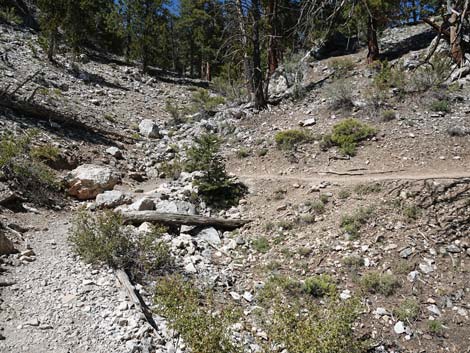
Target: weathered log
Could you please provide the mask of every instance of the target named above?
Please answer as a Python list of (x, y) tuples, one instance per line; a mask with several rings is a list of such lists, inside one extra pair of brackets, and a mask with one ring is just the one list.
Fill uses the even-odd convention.
[(193, 215), (170, 213), (161, 213), (153, 211), (125, 211), (121, 213), (123, 218), (126, 223), (140, 224), (144, 222), (159, 223), (180, 226), (178, 225), (210, 226), (222, 229), (231, 230), (239, 228), (251, 222), (251, 220), (215, 218), (197, 215)]
[(115, 271), (115, 275), (119, 282), (125, 290), (129, 298), (134, 305), (141, 310), (145, 317), (148, 323), (156, 330), (158, 330), (158, 327), (153, 318), (151, 311), (146, 304), (142, 298), (138, 295), (127, 274), (124, 270), (118, 269)]

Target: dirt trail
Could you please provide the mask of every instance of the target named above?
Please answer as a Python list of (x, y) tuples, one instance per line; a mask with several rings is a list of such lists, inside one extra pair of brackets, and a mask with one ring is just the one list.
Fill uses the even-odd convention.
[(433, 179), (438, 180), (451, 179), (470, 178), (470, 170), (461, 169), (452, 171), (441, 172), (426, 170), (412, 170), (390, 171), (360, 171), (362, 170), (341, 172), (333, 171), (329, 171), (317, 172), (311, 176), (299, 175), (288, 175), (290, 176), (265, 174), (251, 175), (237, 175), (241, 180), (250, 183), (262, 181), (297, 182), (311, 183), (330, 182), (349, 184), (384, 181), (403, 180), (429, 180)]

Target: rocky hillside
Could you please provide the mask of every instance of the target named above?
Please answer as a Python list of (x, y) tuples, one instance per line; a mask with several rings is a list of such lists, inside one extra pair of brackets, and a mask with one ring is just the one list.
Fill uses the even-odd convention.
[[(0, 25), (0, 170), (0, 352), (389, 352), (466, 352), (469, 346), (470, 174), (469, 80), (467, 67), (456, 69), (437, 54), (430, 65), (421, 64), (435, 35), (424, 25), (389, 29), (380, 44), (390, 64), (367, 66), (363, 50), (350, 55), (287, 65), (272, 81), (272, 103), (266, 111), (256, 112), (251, 105), (232, 102), (206, 82), (182, 77), (152, 67), (147, 74), (120, 59), (88, 52), (76, 60), (67, 54), (58, 55), (56, 64), (49, 63), (34, 33)], [(222, 183), (216, 206), (204, 179), (213, 167)], [(220, 151), (215, 158), (207, 150), (218, 146), (202, 136), (219, 136)], [(293, 84), (291, 66), (304, 77), (302, 83)]]

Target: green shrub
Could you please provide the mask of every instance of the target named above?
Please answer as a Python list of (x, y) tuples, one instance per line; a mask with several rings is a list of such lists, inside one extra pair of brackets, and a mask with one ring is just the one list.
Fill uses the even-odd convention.
[(367, 184), (359, 184), (354, 187), (354, 192), (359, 195), (367, 195), (381, 192), (382, 191), (382, 187), (380, 183), (371, 183)]
[(293, 129), (291, 130), (287, 130), (276, 133), (275, 137), (275, 141), (279, 149), (286, 150), (291, 150), (295, 148), (298, 144), (306, 143), (312, 141), (312, 136), (310, 132), (306, 130), (297, 130)]
[(8, 8), (4, 8), (0, 9), (0, 19), (10, 24), (17, 25), (21, 24), (22, 20), (21, 19), (16, 13), (15, 9), (12, 7)]
[(353, 100), (352, 87), (350, 83), (343, 79), (338, 79), (332, 83), (326, 88), (326, 92), (327, 96), (330, 100), (330, 104), (331, 108), (335, 109), (346, 108), (351, 108), (353, 105)]
[(200, 112), (205, 113), (214, 111), (217, 106), (225, 103), (225, 99), (223, 97), (211, 95), (207, 90), (203, 89), (199, 89), (193, 93), (192, 100), (192, 105), (190, 109), (192, 113)]
[(349, 190), (344, 189), (339, 191), (338, 196), (339, 198), (344, 200), (345, 199), (349, 198), (351, 194)]
[(337, 290), (336, 286), (332, 278), (328, 275), (320, 275), (318, 276), (312, 277), (305, 280), (303, 287), (303, 291), (311, 296), (316, 297), (330, 296), (335, 294)]
[(196, 138), (193, 145), (187, 152), (188, 161), (186, 164), (186, 169), (191, 172), (197, 170), (201, 170), (204, 174), (195, 180), (195, 184), (198, 188), (198, 193), (208, 205), (217, 208), (227, 208), (238, 205), (239, 201), (247, 192), (247, 188), (244, 184), (237, 182), (227, 174), (225, 167), (225, 160), (219, 155), (220, 141), (216, 135), (210, 134), (206, 134)]
[(153, 231), (145, 234), (132, 242), (132, 235), (124, 227), (121, 215), (108, 211), (94, 215), (82, 209), (74, 218), (69, 235), (69, 240), (73, 245), (75, 251), (85, 262), (95, 264), (105, 264), (113, 268), (119, 268), (129, 271), (132, 276), (140, 278), (149, 275), (155, 275), (171, 271), (175, 266), (173, 258), (170, 253), (170, 247), (160, 239), (166, 228), (154, 227)]
[(242, 80), (225, 79), (224, 77), (217, 77), (212, 80), (212, 86), (215, 91), (221, 94), (225, 97), (230, 101), (241, 102), (245, 101), (248, 95), (245, 82)]
[(252, 247), (257, 251), (261, 253), (266, 253), (269, 251), (270, 247), (270, 245), (268, 239), (265, 237), (259, 237), (257, 238), (252, 240)]
[(55, 161), (59, 158), (60, 152), (59, 148), (49, 144), (45, 144), (47, 145), (43, 145), (36, 147), (32, 147), (30, 153), (31, 157), (36, 160), (43, 161)]
[(180, 176), (184, 169), (184, 165), (181, 161), (179, 157), (177, 156), (171, 161), (165, 161), (160, 165), (159, 172), (166, 178), (170, 178), (174, 180), (177, 180)]
[(170, 114), (171, 118), (170, 123), (170, 125), (179, 125), (185, 123), (186, 120), (185, 120), (183, 112), (173, 101), (169, 100), (167, 100), (165, 106), (165, 111)]
[(394, 310), (394, 314), (399, 320), (404, 321), (412, 321), (416, 320), (418, 316), (420, 311), (419, 302), (414, 298), (408, 298), (403, 301), (399, 306), (399, 307)]
[(452, 69), (452, 59), (445, 54), (435, 54), (433, 56), (428, 64), (420, 66), (417, 70), (416, 69), (411, 77), (411, 87), (416, 91), (420, 92), (427, 91), (433, 88), (441, 86), (450, 76)]
[(242, 147), (236, 151), (236, 154), (237, 158), (241, 159), (246, 158), (250, 156), (251, 152), (249, 149), (245, 148)]
[(358, 143), (368, 138), (372, 137), (376, 134), (376, 130), (368, 125), (354, 118), (350, 118), (342, 121), (333, 126), (332, 134), (323, 136), (322, 146), (323, 150), (329, 148), (335, 145), (339, 147), (340, 152), (344, 155), (354, 156), (356, 153)]
[(396, 119), (396, 112), (392, 110), (384, 110), (382, 113), (381, 120), (385, 122), (388, 122), (393, 120)]
[(380, 67), (378, 72), (375, 76), (373, 80), (373, 86), (376, 90), (380, 91), (384, 91), (388, 90), (392, 88), (398, 88), (401, 92), (405, 90), (406, 77), (405, 76), (403, 67), (400, 65), (395, 66), (391, 66), (388, 61), (384, 61), (380, 63)]
[(241, 353), (242, 349), (231, 337), (230, 326), (236, 322), (240, 314), (232, 307), (222, 308), (218, 307), (212, 292), (203, 292), (197, 289), (196, 284), (192, 281), (186, 280), (179, 276), (174, 275), (168, 277), (160, 278), (156, 287), (155, 294), (155, 303), (159, 309), (158, 314), (165, 317), (171, 329), (175, 330), (180, 336), (191, 352), (200, 353)]
[(333, 72), (334, 77), (339, 78), (345, 77), (347, 75), (355, 68), (355, 64), (353, 60), (350, 58), (337, 58), (339, 59), (335, 59), (331, 60), (328, 66)]
[[(260, 315), (269, 337), (269, 341), (263, 344), (266, 352), (274, 352), (280, 347), (290, 353), (361, 353), (366, 351), (366, 345), (354, 336), (353, 326), (358, 317), (359, 311), (358, 301), (353, 300), (341, 301), (335, 298), (327, 299), (325, 305), (320, 306), (308, 298), (300, 298), (294, 295), (299, 291), (297, 282), (288, 279), (269, 283), (269, 292), (262, 304), (270, 310), (263, 310)], [(287, 291), (282, 290), (287, 287)], [(266, 292), (267, 284), (264, 289)]]
[(363, 208), (361, 207), (355, 212), (349, 215), (343, 215), (340, 221), (340, 226), (344, 232), (349, 234), (352, 239), (356, 239), (359, 235), (359, 231), (363, 225), (365, 225), (372, 215), (373, 213), (373, 207)]
[(402, 211), (404, 216), (409, 220), (417, 220), (421, 214), (422, 212), (422, 210), (418, 207), (415, 205), (410, 205), (408, 206), (404, 206)]
[(361, 287), (366, 291), (373, 294), (381, 294), (385, 296), (389, 296), (394, 294), (397, 288), (400, 287), (400, 283), (396, 277), (390, 274), (382, 274), (378, 272), (370, 272), (362, 277), (361, 282)]
[(360, 268), (364, 266), (364, 260), (362, 257), (354, 255), (353, 255), (351, 256), (350, 256), (343, 258), (343, 264), (351, 270), (357, 271)]
[(428, 320), (427, 323), (427, 328), (429, 333), (437, 335), (441, 335), (442, 334), (444, 330), (444, 326), (442, 322), (438, 320)]
[(325, 212), (325, 203), (323, 201), (319, 200), (312, 202), (311, 205), (312, 208), (316, 213), (321, 214)]
[(35, 130), (30, 130), (21, 136), (15, 136), (11, 134), (5, 134), (0, 140), (0, 175), (7, 179), (26, 195), (31, 201), (43, 204), (50, 204), (52, 195), (59, 191), (59, 185), (53, 172), (43, 161), (49, 158), (56, 158), (58, 154), (57, 150), (48, 145), (37, 147), (32, 147), (33, 138), (38, 134)]
[(111, 211), (104, 212), (95, 216), (86, 211), (82, 210), (76, 216), (73, 222), (69, 238), (73, 245), (75, 250), (85, 262), (96, 264), (106, 264), (111, 267), (116, 268), (130, 268), (132, 244), (129, 234), (124, 231), (122, 218), (117, 214)]
[(432, 111), (439, 112), (443, 112), (448, 113), (451, 111), (449, 103), (447, 100), (436, 100), (431, 103), (430, 108)]

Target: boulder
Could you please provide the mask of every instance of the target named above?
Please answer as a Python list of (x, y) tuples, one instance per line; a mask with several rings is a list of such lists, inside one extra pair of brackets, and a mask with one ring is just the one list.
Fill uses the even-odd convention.
[(140, 134), (146, 137), (151, 138), (158, 138), (160, 137), (158, 125), (153, 121), (149, 119), (145, 119), (144, 121), (143, 119), (139, 125), (139, 128)]
[(218, 245), (222, 242), (220, 238), (219, 233), (215, 228), (211, 227), (210, 228), (206, 228), (200, 231), (197, 235), (198, 238), (204, 241), (213, 245)]
[(155, 203), (153, 199), (146, 197), (144, 197), (131, 204), (128, 208), (128, 210), (135, 211), (150, 211), (155, 210)]
[(68, 194), (82, 200), (94, 199), (99, 194), (107, 190), (112, 190), (115, 185), (120, 181), (120, 177), (117, 171), (108, 167), (90, 164), (85, 164), (75, 169), (68, 174), (65, 180), (68, 187)]
[(128, 195), (120, 191), (111, 190), (113, 191), (106, 191), (103, 193), (96, 196), (96, 204), (98, 208), (114, 208), (121, 205), (128, 204), (132, 202), (132, 198)]
[(9, 239), (7, 238), (5, 234), (4, 235), (1, 229), (0, 230), (0, 255), (7, 255), (12, 254), (17, 252), (15, 248), (14, 247), (13, 242)]
[(182, 201), (172, 201), (164, 200), (159, 202), (158, 202), (155, 207), (155, 208), (157, 212), (166, 213), (176, 213), (183, 214), (194, 215), (196, 214), (196, 210), (194, 205), (188, 202)]

